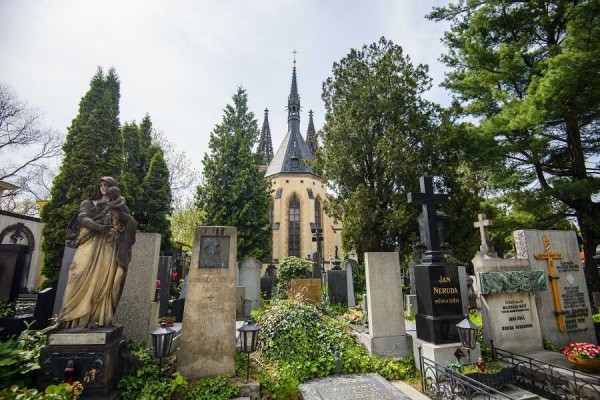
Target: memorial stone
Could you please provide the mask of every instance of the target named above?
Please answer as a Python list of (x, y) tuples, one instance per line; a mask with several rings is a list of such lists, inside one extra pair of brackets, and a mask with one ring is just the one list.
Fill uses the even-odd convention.
[(160, 249), (161, 235), (157, 233), (147, 233), (137, 232), (136, 241), (132, 248), (132, 254), (122, 295), (115, 314), (116, 323), (124, 325), (123, 333), (126, 339), (151, 345), (149, 333), (155, 329), (158, 325), (159, 304), (156, 300), (156, 278), (158, 269)]
[(312, 270), (311, 274), (311, 278), (316, 279), (321, 279), (322, 271), (320, 259), (320, 255), (319, 253), (315, 251), (311, 251), (309, 254), (309, 258), (311, 262)]
[(75, 253), (77, 249), (75, 248), (66, 246), (64, 249), (61, 265), (55, 300), (53, 310), (53, 315), (58, 315), (62, 308), (64, 294), (66, 287), (68, 279), (68, 274), (69, 268), (73, 260)]
[(159, 317), (163, 317), (167, 315), (167, 311), (169, 302), (171, 282), (171, 268), (173, 261), (173, 257), (169, 256), (160, 256), (159, 259), (158, 271), (157, 276), (157, 280), (160, 281), (159, 298)]
[(15, 301), (19, 294), (27, 291), (27, 285), (30, 256), (30, 247), (25, 245), (13, 244), (0, 244), (0, 302), (11, 302)]
[(321, 279), (292, 279), (288, 298), (298, 298), (310, 303), (315, 304), (320, 303), (321, 299)]
[(327, 283), (328, 299), (330, 304), (340, 304), (344, 306), (348, 306), (348, 292), (347, 275), (346, 271), (332, 269), (332, 270), (327, 271)]
[(410, 398), (396, 387), (377, 374), (367, 374), (357, 375), (349, 375), (335, 376), (307, 382), (299, 385), (300, 392), (304, 400), (349, 400), (353, 399), (370, 400), (409, 400)]
[(252, 301), (251, 306), (253, 310), (259, 309), (261, 307), (260, 298), (260, 273), (263, 265), (258, 261), (252, 258), (250, 258), (243, 261), (239, 264), (239, 286), (245, 287), (245, 299), (248, 299)]
[(272, 297), (272, 293), (273, 285), (271, 277), (268, 275), (266, 271), (262, 278), (261, 276), (260, 283), (260, 288), (261, 296), (265, 301), (269, 301)]
[(358, 265), (356, 261), (352, 259), (348, 259), (343, 263), (346, 274), (347, 284), (347, 289), (348, 307), (356, 307), (356, 303), (355, 299), (353, 279), (353, 269), (357, 269)]
[(367, 252), (365, 256), (365, 263), (366, 283), (368, 299), (368, 312), (369, 334), (360, 334), (359, 339), (372, 354), (389, 357), (403, 357), (411, 353), (406, 333), (403, 309), (402, 286), (400, 272), (399, 255), (395, 252)]
[(241, 286), (236, 286), (236, 301), (235, 305), (236, 315), (236, 320), (244, 320), (245, 318), (245, 305), (246, 301), (245, 292), (245, 287)]
[(595, 342), (596, 340), (590, 301), (575, 231), (555, 231), (521, 230), (515, 232), (515, 242), (517, 250), (517, 257), (528, 260), (532, 271), (541, 271), (548, 279), (548, 290), (537, 293), (536, 301), (541, 327), (544, 337), (558, 347), (563, 347), (572, 342)]
[(227, 374), (231, 376), (235, 375), (236, 281), (237, 235), (235, 227), (218, 227), (202, 226), (196, 230), (188, 283), (187, 296), (178, 356), (178, 369), (188, 379), (196, 379)]

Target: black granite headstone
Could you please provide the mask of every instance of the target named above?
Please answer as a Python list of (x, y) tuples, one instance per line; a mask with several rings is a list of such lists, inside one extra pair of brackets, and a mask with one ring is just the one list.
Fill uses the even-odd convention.
[(451, 343), (459, 341), (456, 325), (465, 318), (462, 312), (462, 302), (458, 268), (447, 263), (442, 253), (440, 240), (444, 228), (439, 226), (441, 221), (436, 210), (437, 205), (448, 201), (448, 195), (434, 194), (432, 178), (423, 176), (420, 180), (421, 193), (408, 193), (408, 203), (421, 203), (423, 209), (421, 226), (423, 230), (421, 236), (425, 242), (427, 250), (422, 258), (421, 263), (414, 268), (418, 311), (415, 316), (418, 339), (437, 344)]
[(272, 296), (272, 287), (273, 289), (272, 281), (271, 277), (265, 274), (260, 280), (260, 287), (261, 297), (265, 300), (271, 300)]
[(47, 288), (40, 291), (37, 295), (37, 300), (34, 315), (34, 321), (33, 329), (43, 329), (50, 325), (52, 321), (50, 320), (53, 316), (53, 306), (55, 302), (56, 289), (52, 288)]
[(167, 316), (167, 312), (170, 294), (171, 278), (170, 270), (171, 268), (171, 263), (173, 262), (173, 258), (169, 256), (160, 256), (157, 274), (157, 278), (160, 282), (160, 286), (159, 295), (160, 299), (159, 308), (159, 317)]
[(11, 302), (15, 301), (20, 293), (26, 292), (29, 267), (31, 255), (29, 246), (14, 244), (0, 244), (0, 302)]
[(340, 270), (331, 270), (327, 272), (328, 292), (328, 297), (330, 304), (341, 304), (347, 307), (348, 305), (348, 296), (347, 279), (347, 275), (346, 271)]
[(182, 322), (185, 304), (185, 298), (178, 298), (173, 301), (172, 312), (172, 316), (175, 318), (175, 322)]

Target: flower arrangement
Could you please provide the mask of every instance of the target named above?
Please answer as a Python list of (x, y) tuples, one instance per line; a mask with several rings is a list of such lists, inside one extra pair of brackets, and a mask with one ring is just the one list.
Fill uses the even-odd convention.
[(600, 346), (591, 343), (583, 342), (577, 343), (572, 343), (565, 347), (561, 352), (568, 357), (569, 360), (579, 359), (588, 360), (600, 360)]

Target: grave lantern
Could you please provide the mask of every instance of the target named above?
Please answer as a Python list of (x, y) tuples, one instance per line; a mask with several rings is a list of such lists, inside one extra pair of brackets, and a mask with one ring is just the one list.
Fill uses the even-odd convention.
[(242, 327), (237, 330), (240, 334), (240, 345), (242, 351), (248, 354), (247, 367), (247, 383), (249, 380), (249, 373), (250, 353), (256, 352), (258, 333), (260, 329), (253, 321), (251, 316), (249, 317)]
[(470, 350), (475, 349), (477, 344), (476, 339), (478, 328), (468, 317), (456, 325), (459, 335), (462, 347), (466, 348), (468, 352), (469, 364), (471, 363), (470, 356)]
[(150, 333), (152, 338), (153, 352), (154, 358), (158, 358), (162, 363), (162, 358), (168, 356), (170, 352), (172, 342), (175, 334), (174, 330), (167, 327), (165, 321), (156, 329)]

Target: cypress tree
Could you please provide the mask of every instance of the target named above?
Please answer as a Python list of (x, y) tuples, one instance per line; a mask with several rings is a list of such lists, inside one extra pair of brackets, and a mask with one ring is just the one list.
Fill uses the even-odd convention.
[(123, 164), (123, 146), (119, 128), (119, 110), (120, 84), (115, 70), (111, 68), (106, 76), (100, 66), (90, 83), (90, 88), (80, 102), (78, 114), (69, 128), (63, 149), (64, 153), (63, 162), (51, 188), (51, 199), (41, 211), (42, 220), (45, 224), (43, 232), (42, 248), (45, 254), (42, 272), (46, 279), (43, 286), (55, 286), (58, 280), (65, 241), (64, 231), (82, 201), (88, 197), (100, 177), (109, 175), (119, 179)]
[(147, 232), (157, 232), (162, 235), (161, 244), (161, 254), (171, 254), (172, 250), (170, 222), (167, 216), (171, 214), (171, 206), (172, 196), (169, 181), (169, 171), (166, 163), (164, 159), (162, 150), (156, 146), (150, 146), (155, 148), (153, 150), (154, 155), (150, 161), (148, 172), (142, 184), (141, 196), (137, 201), (144, 210), (138, 221), (140, 230)]
[(121, 132), (124, 150), (124, 164), (123, 173), (119, 181), (123, 195), (126, 199), (129, 208), (135, 218), (137, 211), (137, 200), (141, 193), (141, 185), (143, 178), (137, 173), (140, 168), (141, 158), (141, 150), (139, 128), (135, 122), (127, 123), (123, 125)]
[(205, 183), (197, 189), (197, 206), (206, 212), (206, 225), (236, 226), (238, 238), (237, 258), (241, 260), (251, 256), (261, 260), (270, 253), (270, 237), (268, 211), (270, 200), (268, 184), (258, 169), (259, 159), (251, 150), (259, 134), (257, 122), (254, 118), (254, 114), (248, 110), (246, 91), (240, 87), (233, 96), (233, 105), (226, 105), (222, 123), (216, 126), (211, 134), (209, 145), (211, 155), (205, 154), (203, 162)]

